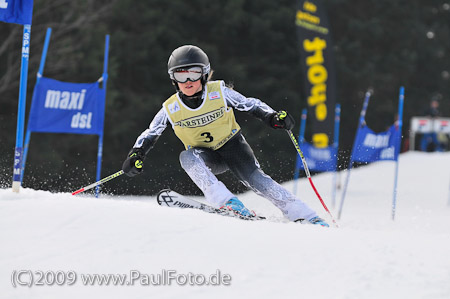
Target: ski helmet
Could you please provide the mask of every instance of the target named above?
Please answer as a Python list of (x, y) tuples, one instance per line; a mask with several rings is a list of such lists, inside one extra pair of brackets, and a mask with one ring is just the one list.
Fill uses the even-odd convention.
[(210, 69), (210, 64), (209, 59), (205, 52), (197, 46), (189, 45), (184, 45), (174, 50), (170, 56), (168, 62), (168, 73), (174, 84), (177, 87), (176, 81), (174, 77), (174, 72), (176, 69), (183, 68), (191, 66), (200, 66), (202, 69), (202, 85), (206, 84)]

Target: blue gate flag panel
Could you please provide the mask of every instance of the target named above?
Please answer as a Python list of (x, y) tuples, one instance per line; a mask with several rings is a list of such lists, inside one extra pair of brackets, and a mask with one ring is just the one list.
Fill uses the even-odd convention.
[(29, 130), (36, 132), (63, 133), (91, 134), (103, 135), (104, 105), (105, 107), (105, 91), (99, 87), (99, 83), (69, 83), (43, 77), (41, 77), (39, 83), (35, 85), (29, 119)]
[[(300, 146), (302, 151), (304, 155), (309, 169), (315, 171), (321, 172), (330, 171), (335, 171), (337, 164), (337, 149), (335, 146), (331, 146), (324, 148), (318, 148), (312, 145), (307, 142), (302, 142)], [(297, 159), (297, 165), (300, 169), (304, 168), (302, 163), (300, 159)]]
[(377, 134), (366, 126), (359, 128), (356, 138), (354, 152), (352, 156), (352, 161), (363, 162), (373, 162), (383, 160), (397, 160), (400, 150), (396, 143), (397, 138), (400, 138), (400, 132), (394, 123), (387, 131)]
[(32, 19), (33, 4), (33, 0), (0, 0), (0, 21), (25, 25), (26, 24), (31, 25)]

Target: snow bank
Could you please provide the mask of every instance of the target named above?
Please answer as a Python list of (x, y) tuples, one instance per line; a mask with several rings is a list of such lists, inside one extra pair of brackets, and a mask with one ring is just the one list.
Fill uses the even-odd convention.
[[(263, 199), (250, 192), (240, 195), (243, 202), (259, 213), (268, 216), (272, 221), (248, 222), (191, 210), (172, 209), (158, 206), (153, 197), (83, 196), (24, 189), (17, 195), (9, 189), (0, 189), (0, 295), (4, 298), (253, 298), (450, 298), (450, 208), (449, 204), (450, 153), (406, 153), (400, 159), (397, 212), (395, 221), (391, 220), (394, 162), (382, 162), (352, 170), (349, 187), (339, 228), (327, 228), (289, 223), (282, 220), (280, 212)], [(134, 285), (83, 285), (82, 274), (129, 274), (134, 270), (143, 277), (171, 273), (181, 279), (192, 275), (208, 277), (212, 274), (230, 275), (230, 285), (178, 285), (175, 280), (169, 285), (145, 285), (145, 281), (136, 280)], [(76, 273), (77, 279), (72, 285), (32, 286), (12, 286), (13, 273), (21, 270), (30, 270), (21, 274), (17, 282), (29, 282), (30, 272), (35, 280), (42, 273)], [(313, 181), (336, 218), (338, 203), (334, 209), (331, 200), (332, 173), (313, 176)], [(306, 180), (299, 180), (298, 195), (325, 218), (327, 216)], [(346, 175), (343, 171), (339, 180), (343, 184)], [(284, 184), (291, 191), (294, 181)]]

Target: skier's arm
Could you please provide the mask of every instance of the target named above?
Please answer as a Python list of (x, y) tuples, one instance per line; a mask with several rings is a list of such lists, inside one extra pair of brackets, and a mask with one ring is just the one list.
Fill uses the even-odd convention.
[(224, 92), (227, 104), (237, 110), (246, 112), (254, 116), (273, 128), (277, 128), (290, 130), (294, 126), (295, 122), (293, 118), (285, 111), (277, 112), (265, 103), (258, 99), (254, 98), (248, 98), (244, 96), (238, 92), (228, 87), (224, 87)]
[(152, 149), (163, 132), (166, 129), (168, 121), (167, 115), (164, 109), (161, 108), (154, 118), (150, 124), (148, 129), (141, 133), (137, 139), (133, 147), (134, 149), (138, 148), (142, 150), (145, 155)]
[(149, 128), (144, 131), (137, 139), (133, 147), (128, 154), (127, 158), (123, 164), (122, 169), (126, 175), (132, 177), (142, 172), (143, 164), (144, 159), (148, 153), (154, 146), (164, 130), (167, 126), (168, 119), (164, 109), (161, 109), (156, 115), (150, 124)]

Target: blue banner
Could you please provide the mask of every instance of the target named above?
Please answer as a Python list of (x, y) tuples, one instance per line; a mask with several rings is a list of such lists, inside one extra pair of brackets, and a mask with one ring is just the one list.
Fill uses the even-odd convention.
[(39, 81), (34, 90), (29, 119), (29, 130), (36, 132), (65, 133), (88, 134), (92, 134), (103, 135), (103, 129), (105, 98), (105, 91), (99, 87), (98, 82), (94, 83), (68, 83), (42, 77)]
[(33, 0), (0, 0), (0, 21), (11, 23), (21, 24), (23, 25), (27, 24), (31, 25), (32, 19), (33, 4)]
[[(318, 148), (306, 142), (302, 142), (300, 146), (302, 151), (304, 155), (309, 169), (315, 171), (321, 172), (330, 171), (335, 171), (337, 166), (337, 147), (331, 146), (324, 148)], [(300, 169), (304, 168), (302, 163), (300, 159), (297, 159), (297, 165)]]
[(397, 138), (400, 138), (400, 132), (394, 123), (387, 131), (380, 133), (375, 133), (369, 128), (365, 126), (359, 128), (357, 134), (355, 141), (354, 152), (352, 156), (352, 161), (363, 162), (373, 162), (383, 160), (397, 160), (400, 150), (399, 145), (397, 145)]

